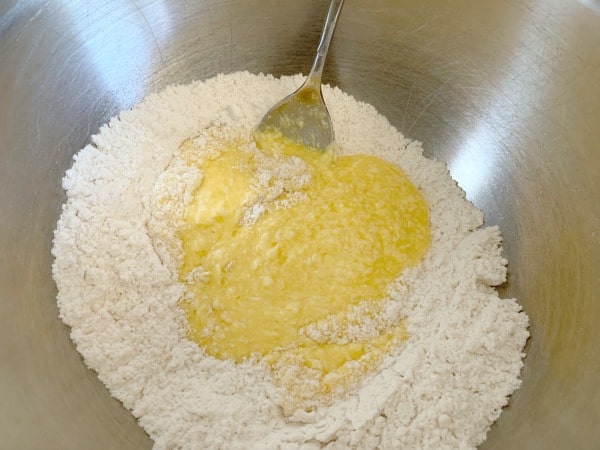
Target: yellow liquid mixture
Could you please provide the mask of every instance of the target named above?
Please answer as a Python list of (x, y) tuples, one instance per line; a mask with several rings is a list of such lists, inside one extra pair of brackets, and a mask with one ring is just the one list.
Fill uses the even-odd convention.
[[(240, 362), (246, 358), (260, 358), (270, 366), (275, 379), (299, 405), (306, 407), (311, 401), (346, 388), (365, 374), (407, 334), (402, 321), (363, 338), (347, 331), (360, 326), (361, 318), (373, 317), (381, 308), (389, 284), (407, 267), (416, 265), (430, 245), (427, 206), (416, 187), (409, 182), (400, 169), (376, 157), (361, 155), (335, 157), (297, 146), (271, 134), (256, 137), (260, 150), (248, 151), (240, 139), (229, 139), (218, 143), (216, 152), (195, 162), (204, 175), (185, 211), (184, 224), (179, 231), (184, 257), (179, 274), (189, 293), (182, 304), (190, 324), (190, 337), (211, 356)], [(261, 166), (257, 153), (269, 158), (272, 169), (300, 159), (305, 169), (305, 181), (283, 189), (271, 203), (278, 207), (268, 208), (250, 223), (244, 223), (243, 211), (251, 200), (263, 196), (257, 183)], [(182, 146), (182, 153), (190, 155), (199, 150), (189, 141)], [(320, 338), (311, 338), (306, 329), (311, 326), (321, 330)]]

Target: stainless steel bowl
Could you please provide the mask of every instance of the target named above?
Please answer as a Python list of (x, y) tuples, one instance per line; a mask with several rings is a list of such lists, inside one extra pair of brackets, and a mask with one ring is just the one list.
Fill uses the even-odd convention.
[[(600, 182), (600, 6), (598, 1), (531, 0), (494, 2), (429, 0), (421, 1), (356, 0), (348, 2), (342, 14), (324, 80), (374, 105), (407, 136), (423, 141), (428, 155), (444, 160), (470, 199), (485, 211), (488, 224), (501, 225), (511, 274), (502, 294), (519, 297), (531, 319), (531, 334), (523, 376), (523, 385), (490, 433), (484, 448), (549, 449), (597, 448), (600, 437), (600, 297)], [(57, 316), (54, 284), (50, 274), (52, 233), (65, 197), (59, 183), (73, 156), (111, 116), (171, 83), (182, 83), (236, 70), (290, 74), (308, 70), (326, 7), (324, 1), (119, 0), (85, 1), (2, 0), (0, 12), (0, 447), (10, 449), (67, 449), (148, 448), (152, 443), (131, 417), (83, 364)]]

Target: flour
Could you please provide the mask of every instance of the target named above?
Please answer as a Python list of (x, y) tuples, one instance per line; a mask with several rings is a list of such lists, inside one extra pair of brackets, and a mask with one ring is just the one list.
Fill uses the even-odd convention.
[[(432, 245), (418, 267), (404, 271), (392, 285), (388, 302), (367, 321), (355, 320), (352, 330), (310, 326), (302, 332), (328, 342), (353, 333), (364, 337), (405, 316), (410, 338), (355, 389), (328, 405), (282, 414), (282, 391), (275, 387), (265, 366), (251, 362), (238, 364), (209, 357), (186, 337), (186, 318), (177, 305), (185, 291), (177, 279), (179, 242), (155, 237), (174, 207), (183, 208), (203, 173), (172, 159), (182, 142), (212, 127), (252, 128), (271, 105), (301, 84), (301, 76), (281, 78), (236, 72), (186, 86), (171, 87), (114, 118), (74, 157), (75, 162), (62, 181), (68, 197), (55, 233), (53, 274), (58, 287), (60, 318), (72, 328), (71, 337), (86, 361), (116, 398), (137, 417), (158, 448), (426, 448), (472, 448), (481, 443), (512, 392), (518, 388), (528, 320), (514, 299), (500, 299), (493, 288), (506, 280), (506, 262), (501, 256), (501, 235), (496, 227), (482, 228), (483, 215), (466, 200), (443, 163), (424, 159), (420, 143), (406, 139), (369, 105), (357, 101), (335, 88), (323, 88), (340, 153), (371, 153), (398, 165), (419, 189), (429, 205)], [(259, 206), (247, 213), (249, 222), (261, 213)], [(190, 276), (203, 277), (202, 267)], [(164, 209), (155, 199), (165, 196)]]

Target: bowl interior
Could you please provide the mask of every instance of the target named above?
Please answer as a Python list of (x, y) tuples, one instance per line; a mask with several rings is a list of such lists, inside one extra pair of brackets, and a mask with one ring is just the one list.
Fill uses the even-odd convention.
[[(379, 109), (405, 136), (422, 141), (428, 156), (443, 160), (471, 200), (485, 212), (487, 223), (501, 226), (510, 273), (502, 294), (519, 298), (531, 320), (531, 334), (521, 388), (492, 430), (483, 448), (592, 448), (600, 439), (600, 392), (596, 383), (600, 367), (599, 332), (595, 322), (600, 312), (598, 299), (600, 256), (599, 234), (600, 112), (600, 18), (591, 5), (555, 1), (477, 2), (363, 0), (348, 2), (342, 13), (323, 79)], [(50, 250), (53, 230), (65, 197), (59, 183), (73, 156), (108, 119), (165, 86), (239, 70), (280, 75), (309, 71), (327, 5), (324, 1), (158, 1), (47, 2), (7, 0), (0, 5), (0, 278), (0, 398), (0, 431), (7, 448), (149, 448), (152, 442), (82, 362), (57, 316)]]

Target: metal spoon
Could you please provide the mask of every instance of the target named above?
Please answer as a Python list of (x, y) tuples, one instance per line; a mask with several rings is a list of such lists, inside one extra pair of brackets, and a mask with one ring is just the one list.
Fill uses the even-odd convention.
[(333, 130), (330, 117), (322, 96), (321, 87), (321, 77), (327, 53), (344, 0), (331, 0), (323, 28), (315, 59), (309, 75), (303, 85), (293, 93), (282, 100), (270, 109), (262, 119), (257, 128), (259, 132), (279, 131), (285, 137), (297, 143), (323, 151), (333, 143)]

